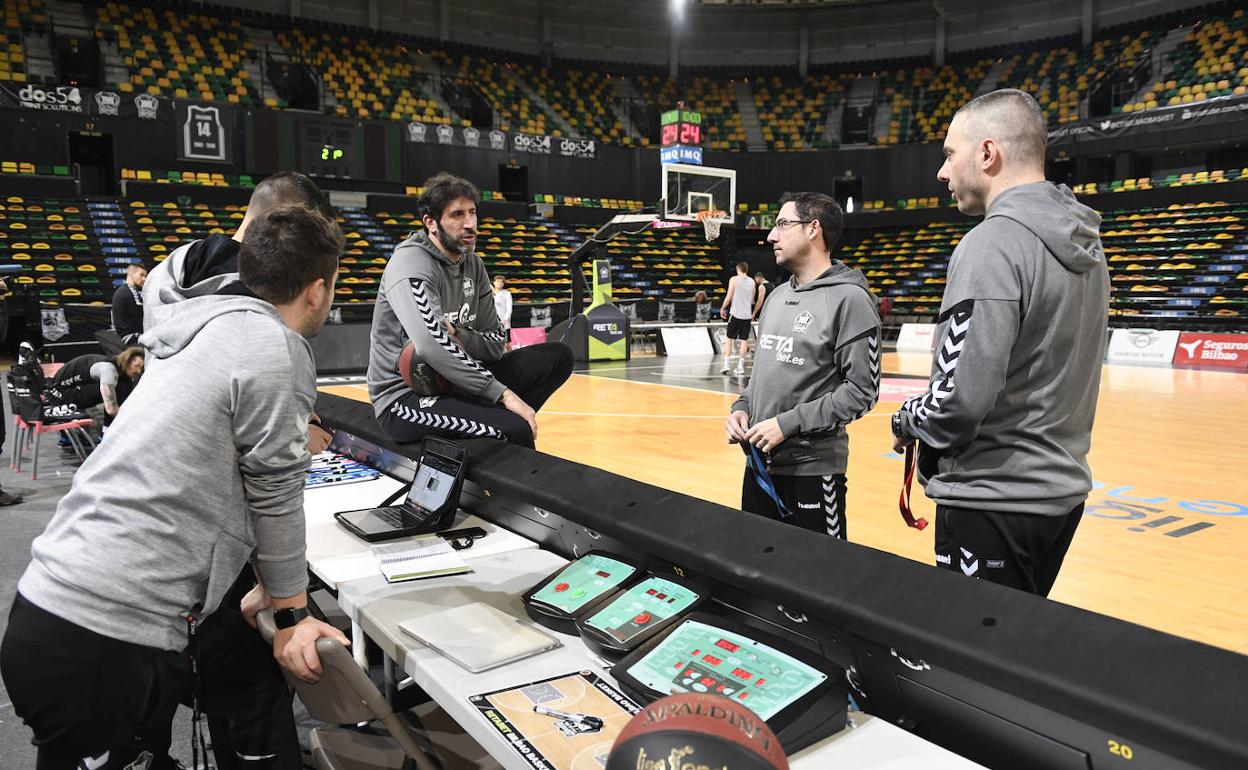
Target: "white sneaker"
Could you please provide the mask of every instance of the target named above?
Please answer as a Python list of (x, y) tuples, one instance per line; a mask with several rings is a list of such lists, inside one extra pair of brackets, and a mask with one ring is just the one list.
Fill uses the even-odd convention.
[(726, 355), (724, 365), (721, 371), (721, 375), (728, 375), (732, 373), (732, 357)]
[(744, 358), (738, 362), (734, 373), (738, 376), (744, 376), (746, 372), (745, 371), (745, 367)]

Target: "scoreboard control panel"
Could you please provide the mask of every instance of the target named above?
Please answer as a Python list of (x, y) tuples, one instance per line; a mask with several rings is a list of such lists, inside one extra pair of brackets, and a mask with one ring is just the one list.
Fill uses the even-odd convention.
[(598, 652), (609, 657), (615, 657), (634, 649), (645, 641), (675, 624), (680, 618), (700, 605), (706, 598), (705, 593), (691, 585), (652, 575), (645, 578), (611, 600), (577, 626), (584, 641)]
[(735, 700), (762, 717), (776, 733), (787, 751), (793, 752), (844, 727), (848, 692), (844, 674), (823, 657), (783, 639), (704, 613), (697, 613), (678, 623), (669, 634), (652, 640), (619, 661), (611, 671), (626, 693), (640, 702), (649, 702), (672, 693), (689, 692), (713, 694)]
[(591, 552), (567, 565), (540, 582), (523, 597), (524, 606), (531, 618), (547, 627), (567, 633), (576, 633), (574, 617), (593, 611), (600, 604), (614, 595), (628, 581), (640, 572), (637, 566), (619, 557), (599, 552)]

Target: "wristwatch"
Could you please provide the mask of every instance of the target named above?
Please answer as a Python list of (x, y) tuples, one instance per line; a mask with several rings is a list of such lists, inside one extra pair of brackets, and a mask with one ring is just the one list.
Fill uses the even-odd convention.
[(311, 615), (306, 606), (279, 609), (274, 611), (273, 615), (275, 623), (278, 629), (286, 629), (294, 626)]
[(901, 411), (899, 410), (892, 415), (891, 422), (891, 427), (894, 437), (898, 438), (902, 438), (901, 427), (902, 429)]

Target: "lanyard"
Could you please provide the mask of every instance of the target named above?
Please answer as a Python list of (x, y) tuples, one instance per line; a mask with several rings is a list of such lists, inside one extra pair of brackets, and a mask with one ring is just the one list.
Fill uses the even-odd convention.
[(741, 445), (747, 456), (747, 464), (754, 476), (756, 482), (763, 491), (775, 503), (781, 519), (789, 516), (790, 512), (776, 490), (775, 485), (769, 474), (767, 473), (765, 463), (755, 446), (746, 441), (741, 441)]
[(923, 530), (928, 524), (925, 518), (915, 518), (911, 509), (911, 489), (917, 470), (917, 442), (913, 442), (904, 449), (904, 471), (903, 484), (899, 499), (899, 510), (908, 527)]

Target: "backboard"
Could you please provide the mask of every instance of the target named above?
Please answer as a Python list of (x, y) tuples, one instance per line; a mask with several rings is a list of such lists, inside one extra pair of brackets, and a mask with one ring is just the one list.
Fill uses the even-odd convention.
[(736, 200), (736, 170), (684, 164), (662, 164), (662, 193), (665, 219), (692, 222), (698, 221), (698, 212), (709, 210), (717, 210), (725, 212), (724, 222), (731, 223), (735, 220)]

